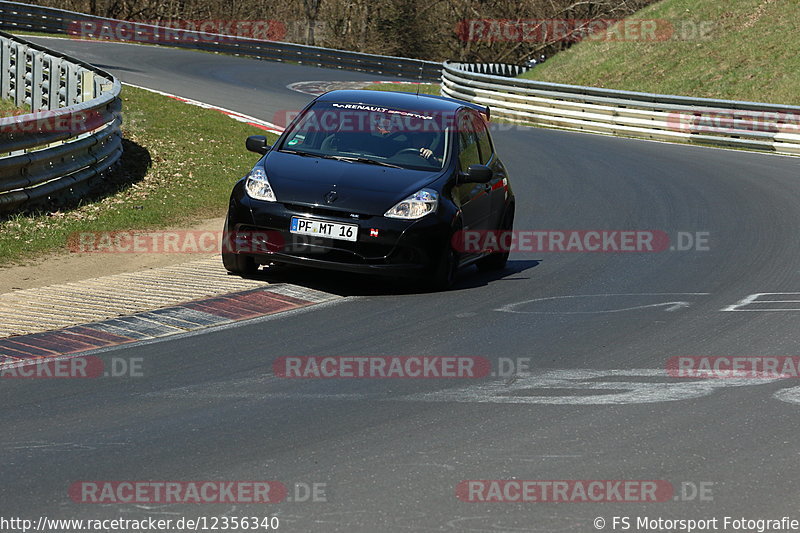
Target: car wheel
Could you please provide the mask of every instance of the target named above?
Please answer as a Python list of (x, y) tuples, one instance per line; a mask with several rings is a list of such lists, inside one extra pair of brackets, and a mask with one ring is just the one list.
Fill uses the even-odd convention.
[[(224, 268), (231, 274), (246, 276), (254, 274), (258, 271), (258, 265), (252, 257), (245, 255), (224, 251), (225, 243), (223, 243), (222, 260)], [(228, 226), (227, 221), (223, 230), (223, 234), (228, 240)]]
[(435, 267), (432, 278), (427, 281), (426, 285), (429, 290), (434, 291), (446, 291), (453, 285), (458, 265), (458, 257), (455, 250), (448, 244)]
[(253, 258), (251, 257), (233, 253), (222, 253), (223, 266), (229, 273), (244, 276), (255, 274), (258, 270), (258, 266)]
[[(508, 250), (501, 252), (495, 252), (485, 257), (480, 259), (475, 263), (477, 267), (481, 272), (485, 272), (501, 270), (505, 268), (509, 257), (509, 251)], [(504, 216), (500, 231), (510, 231), (513, 229), (513, 225), (515, 210), (514, 206), (512, 205)]]

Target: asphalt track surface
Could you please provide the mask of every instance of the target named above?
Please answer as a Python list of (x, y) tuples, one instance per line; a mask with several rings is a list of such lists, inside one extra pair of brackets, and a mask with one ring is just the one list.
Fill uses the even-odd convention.
[[(210, 516), (280, 516), (280, 531), (345, 531), (590, 532), (596, 517), (604, 517), (609, 532), (616, 516), (696, 519), (729, 516), (756, 518), (800, 517), (800, 449), (797, 380), (737, 382), (723, 379), (692, 384), (662, 376), (668, 357), (800, 355), (800, 311), (759, 311), (765, 307), (800, 309), (797, 303), (744, 307), (752, 312), (722, 311), (753, 293), (800, 293), (800, 159), (675, 145), (542, 129), (495, 131), (495, 144), (508, 167), (518, 199), (516, 229), (650, 229), (709, 233), (708, 250), (649, 253), (522, 253), (513, 255), (505, 273), (487, 276), (470, 267), (459, 274), (454, 290), (436, 294), (418, 293), (394, 284), (329, 273), (281, 271), (270, 275), (275, 281), (297, 283), (345, 296), (335, 304), (219, 330), (109, 351), (101, 357), (142, 357), (146, 376), (134, 379), (74, 380), (4, 380), (0, 385), (3, 466), (0, 500), (4, 516), (79, 518)], [(124, 81), (174, 93), (270, 120), (280, 109), (299, 109), (310, 97), (284, 88), (294, 81), (378, 79), (370, 75), (160, 48), (44, 39), (43, 43), (107, 68)], [(277, 357), (312, 355), (463, 355), (530, 360), (531, 372), (509, 380), (286, 380), (272, 376), (272, 363)], [(326, 501), (252, 505), (84, 505), (71, 502), (66, 489), (77, 480), (256, 480), (278, 480), (291, 488), (296, 483), (325, 483)], [(668, 480), (679, 499), (644, 503), (467, 503), (455, 498), (458, 482), (477, 479), (564, 480)], [(691, 498), (691, 487), (710, 482), (711, 494)], [(635, 394), (590, 389), (598, 381)], [(797, 294), (762, 298), (800, 300)], [(552, 370), (548, 383), (535, 377)]]

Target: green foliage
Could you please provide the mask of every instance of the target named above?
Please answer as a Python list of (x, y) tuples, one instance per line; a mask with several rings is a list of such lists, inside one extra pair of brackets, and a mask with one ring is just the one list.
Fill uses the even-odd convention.
[[(0, 222), (0, 264), (20, 261), (48, 252), (66, 251), (68, 235), (78, 232), (128, 230), (142, 230), (181, 225), (190, 225), (204, 218), (223, 216), (233, 184), (248, 172), (259, 157), (245, 150), (244, 142), (247, 135), (264, 134), (262, 130), (233, 120), (218, 112), (185, 104), (161, 95), (125, 86), (122, 91), (125, 147), (121, 167), (110, 180), (118, 184), (116, 189), (72, 209), (53, 212), (16, 215)], [(278, 137), (269, 133), (270, 142)]]
[[(800, 3), (769, 0), (664, 0), (637, 13), (632, 19), (668, 19), (675, 30), (671, 39), (651, 42), (632, 41), (628, 42), (584, 41), (527, 72), (524, 77), (543, 81), (690, 96), (800, 105)], [(696, 34), (692, 37), (692, 29), (700, 28), (703, 22), (710, 31), (706, 37)]]

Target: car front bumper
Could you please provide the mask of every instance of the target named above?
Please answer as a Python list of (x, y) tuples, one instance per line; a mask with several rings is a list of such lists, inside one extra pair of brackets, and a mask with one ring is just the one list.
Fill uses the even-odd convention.
[[(246, 242), (246, 246), (234, 247), (233, 252), (251, 256), (260, 264), (281, 263), (358, 273), (411, 277), (418, 277), (432, 271), (446, 246), (450, 246), (451, 229), (449, 223), (438, 212), (416, 220), (403, 220), (358, 213), (340, 212), (317, 206), (308, 206), (251, 200), (243, 192), (237, 195), (235, 190), (230, 205), (227, 228), (237, 242)], [(350, 224), (358, 227), (357, 241), (347, 241), (324, 237), (293, 234), (289, 230), (293, 216), (341, 224)], [(252, 243), (252, 238), (263, 242)]]

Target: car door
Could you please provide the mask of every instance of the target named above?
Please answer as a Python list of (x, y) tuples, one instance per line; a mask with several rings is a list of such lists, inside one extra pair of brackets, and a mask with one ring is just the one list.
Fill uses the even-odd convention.
[(454, 189), (454, 201), (462, 209), (463, 230), (485, 230), (489, 229), (491, 210), (491, 184), (472, 183), (466, 180), (466, 176), (469, 166), (476, 164), (481, 164), (481, 159), (477, 136), (474, 125), (474, 117), (465, 111), (461, 111), (457, 120), (458, 155), (458, 173), (456, 185)]
[(480, 163), (489, 167), (493, 172), (492, 180), (487, 184), (487, 193), (490, 197), (490, 213), (487, 225), (489, 229), (499, 228), (505, 213), (505, 205), (507, 197), (507, 175), (503, 164), (495, 154), (493, 144), (485, 121), (476, 114), (474, 121), (475, 130), (480, 156)]

